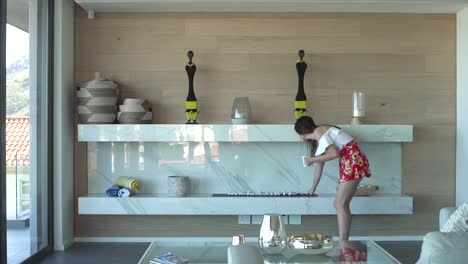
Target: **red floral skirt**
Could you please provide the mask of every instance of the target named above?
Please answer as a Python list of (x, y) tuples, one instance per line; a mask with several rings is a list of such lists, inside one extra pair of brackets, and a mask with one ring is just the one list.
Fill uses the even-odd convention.
[(369, 168), (369, 164), (368, 160), (366, 156), (360, 149), (356, 141), (354, 140), (345, 145), (340, 152), (339, 167), (340, 165), (340, 176), (339, 183), (347, 181), (351, 181), (356, 179), (360, 179), (366, 177), (370, 177), (371, 173)]
[(340, 260), (342, 264), (346, 264), (351, 263), (355, 264), (360, 263), (367, 263), (367, 250), (363, 249), (340, 248)]

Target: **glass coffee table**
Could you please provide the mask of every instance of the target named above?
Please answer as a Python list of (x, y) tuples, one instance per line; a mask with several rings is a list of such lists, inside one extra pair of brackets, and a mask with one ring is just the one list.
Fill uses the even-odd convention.
[[(281, 255), (263, 255), (265, 263), (315, 263), (360, 263), (393, 264), (401, 263), (373, 241), (350, 241), (348, 245), (344, 248), (340, 248), (336, 241), (332, 250), (325, 254), (301, 254), (302, 252), (298, 252), (290, 248), (286, 248)], [(228, 242), (152, 242), (138, 263), (141, 264), (149, 264), (151, 259), (163, 254), (170, 252), (176, 255), (190, 260), (190, 263), (203, 264), (227, 264), (227, 249), (230, 243)], [(247, 244), (258, 245), (255, 243), (249, 243)]]

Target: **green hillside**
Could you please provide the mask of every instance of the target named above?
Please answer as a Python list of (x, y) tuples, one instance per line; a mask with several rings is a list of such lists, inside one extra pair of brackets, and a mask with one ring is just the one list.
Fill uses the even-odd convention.
[(6, 111), (6, 115), (23, 116), (28, 116), (29, 114), (29, 63), (23, 58), (11, 65), (7, 69), (7, 73), (6, 80), (7, 78), (6, 92), (7, 98)]

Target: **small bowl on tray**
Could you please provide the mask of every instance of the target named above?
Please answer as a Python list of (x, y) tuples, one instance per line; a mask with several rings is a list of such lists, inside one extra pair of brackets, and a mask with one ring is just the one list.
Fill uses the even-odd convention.
[(289, 242), (289, 246), (291, 250), (298, 254), (305, 254), (309, 255), (316, 254), (323, 254), (329, 252), (333, 247), (333, 240), (331, 236), (320, 234), (304, 234), (302, 235), (294, 235), (290, 236), (288, 240)]

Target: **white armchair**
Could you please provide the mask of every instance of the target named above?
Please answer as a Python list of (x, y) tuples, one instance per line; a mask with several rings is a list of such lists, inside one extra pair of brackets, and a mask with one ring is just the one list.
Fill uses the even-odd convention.
[[(420, 258), (416, 264), (463, 264), (468, 263), (468, 232), (453, 232), (445, 233), (438, 231), (428, 233), (424, 236)], [(454, 206), (440, 209), (439, 218), (439, 230), (456, 209)]]

